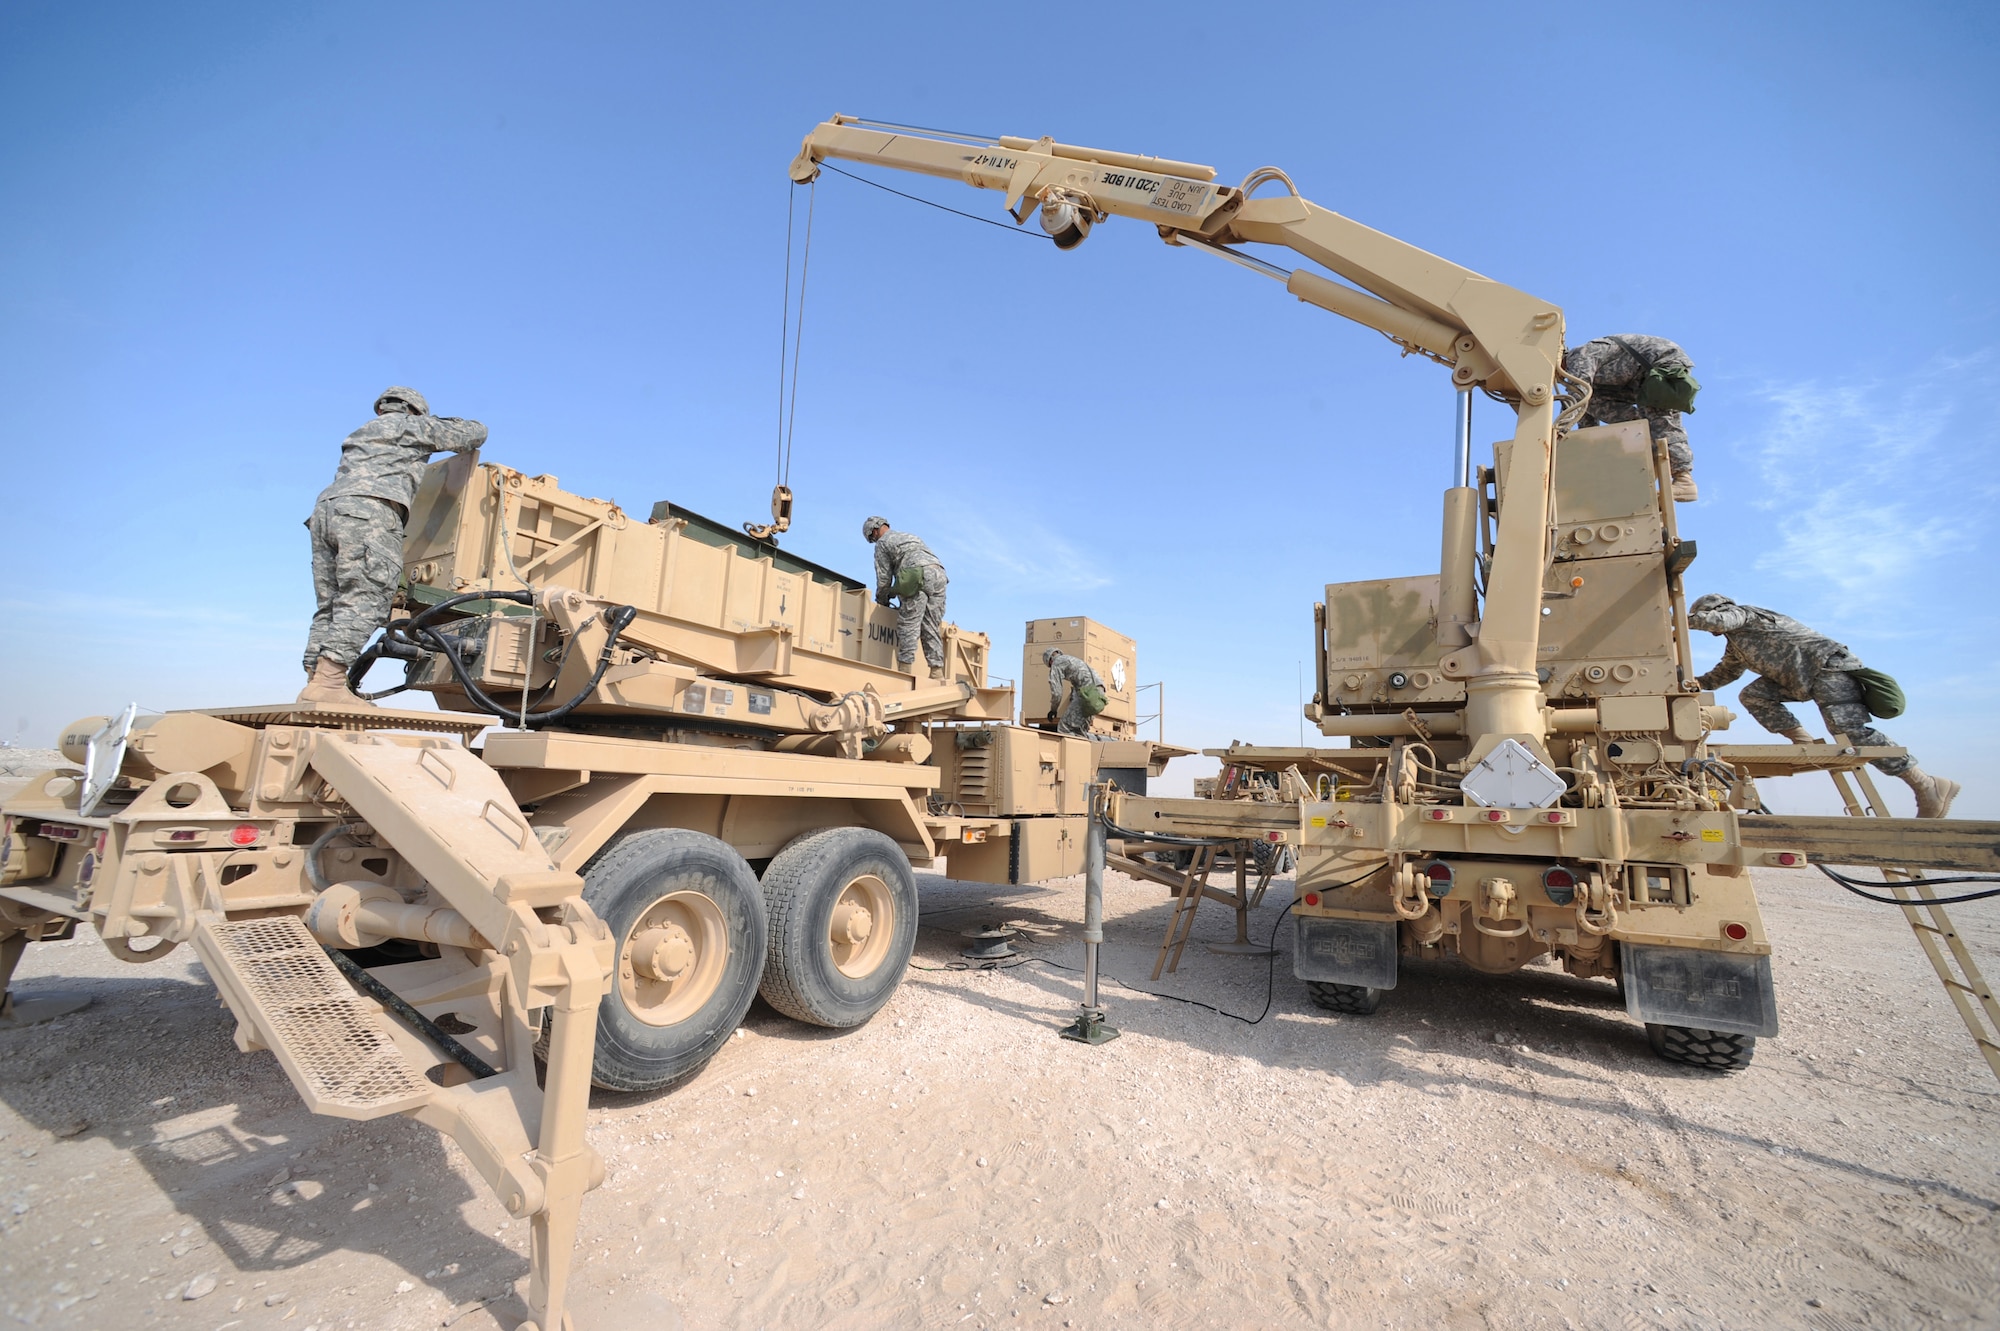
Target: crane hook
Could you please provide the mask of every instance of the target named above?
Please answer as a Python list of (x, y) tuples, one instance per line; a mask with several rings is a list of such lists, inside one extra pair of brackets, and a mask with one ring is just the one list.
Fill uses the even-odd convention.
[(770, 524), (743, 523), (743, 528), (748, 535), (760, 541), (771, 541), (776, 535), (788, 531), (791, 521), (793, 494), (789, 487), (779, 483), (774, 487), (771, 500), (771, 512), (773, 520)]

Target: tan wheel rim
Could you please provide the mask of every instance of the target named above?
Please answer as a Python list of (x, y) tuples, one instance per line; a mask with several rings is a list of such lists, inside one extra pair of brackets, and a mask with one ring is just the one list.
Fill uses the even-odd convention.
[(849, 978), (862, 979), (877, 971), (889, 951), (897, 927), (895, 899), (885, 881), (873, 874), (863, 874), (848, 883), (836, 901), (829, 918), (828, 939), (836, 969)]
[(727, 928), (719, 907), (712, 898), (695, 891), (670, 892), (650, 904), (620, 941), (618, 988), (627, 1009), (640, 1020), (655, 1026), (675, 1025), (697, 1012), (718, 989), (729, 955)]

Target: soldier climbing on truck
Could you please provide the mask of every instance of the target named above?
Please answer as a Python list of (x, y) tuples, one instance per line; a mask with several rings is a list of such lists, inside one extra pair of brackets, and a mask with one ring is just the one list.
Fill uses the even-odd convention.
[(316, 606), (303, 659), (308, 680), (297, 701), (355, 706), (364, 703), (350, 688), (349, 673), (366, 643), (387, 620), (402, 571), (404, 531), (420, 474), (436, 452), (463, 453), (475, 450), (487, 440), (487, 428), (478, 421), (432, 416), (425, 398), (412, 388), (391, 386), (374, 403), (375, 418), (346, 436), (335, 478), (320, 494), (306, 523), (310, 537)]
[[(1692, 602), (1688, 615), (1689, 627), (1724, 637), (1727, 645), (1722, 659), (1696, 681), (1705, 690), (1722, 689), (1748, 671), (1758, 675), (1738, 693), (1745, 708), (1765, 729), (1804, 745), (1818, 742), (1785, 704), (1810, 701), (1817, 705), (1830, 730), (1851, 746), (1892, 747), (1894, 741), (1870, 724), (1871, 717), (1894, 718), (1904, 710), (1901, 691), (1887, 675), (1868, 669), (1847, 647), (1789, 617), (1766, 609), (1737, 603), (1722, 594), (1709, 593)], [(1911, 754), (1872, 760), (1877, 770), (1905, 781), (1915, 795), (1918, 818), (1945, 818), (1961, 784), (1923, 772)]]

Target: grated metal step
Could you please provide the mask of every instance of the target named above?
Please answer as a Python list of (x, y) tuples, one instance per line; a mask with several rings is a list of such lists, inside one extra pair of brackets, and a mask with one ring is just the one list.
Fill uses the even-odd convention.
[(357, 994), (297, 916), (279, 916), (242, 921), (207, 918), (199, 922), (193, 941), (217, 982), (230, 994), (232, 1007), (267, 1042), (312, 1112), (363, 1120), (405, 1111), (431, 1100), (436, 1089), (404, 1056), (391, 1037), (379, 1006)]

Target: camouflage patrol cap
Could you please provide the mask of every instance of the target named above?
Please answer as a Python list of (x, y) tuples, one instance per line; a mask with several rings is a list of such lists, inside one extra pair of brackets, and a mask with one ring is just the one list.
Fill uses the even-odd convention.
[(406, 403), (416, 414), (423, 415), (429, 414), (428, 404), (424, 397), (414, 389), (401, 386), (391, 386), (383, 391), (378, 397), (374, 405), (375, 410), (379, 415), (387, 403)]
[(1718, 593), (1710, 593), (1701, 596), (1688, 607), (1688, 624), (1695, 628), (1706, 628), (1716, 622), (1715, 617), (1737, 606), (1732, 599)]
[(888, 529), (890, 525), (887, 519), (880, 516), (870, 516), (863, 521), (862, 528), (862, 534), (865, 540), (874, 541), (879, 531)]

